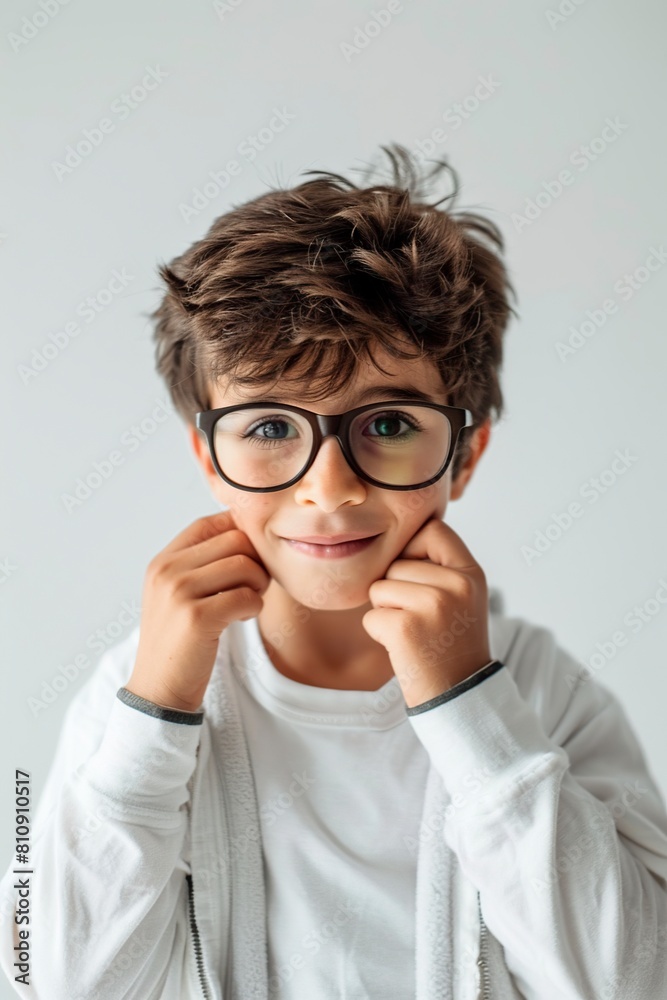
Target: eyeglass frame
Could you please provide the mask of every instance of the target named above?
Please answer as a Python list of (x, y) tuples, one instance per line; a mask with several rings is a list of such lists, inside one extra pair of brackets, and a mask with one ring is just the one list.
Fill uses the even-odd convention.
[[(336, 414), (321, 414), (302, 407), (287, 404), (274, 400), (260, 400), (197, 412), (195, 418), (196, 428), (206, 436), (212, 462), (219, 476), (229, 485), (248, 492), (261, 493), (275, 492), (289, 488), (301, 479), (313, 464), (325, 437), (336, 436), (348, 464), (358, 477), (371, 485), (384, 489), (412, 491), (424, 488), (440, 479), (446, 472), (453, 458), (461, 431), (473, 424), (473, 415), (469, 409), (419, 400), (409, 401), (404, 399), (373, 402)], [(429, 479), (415, 485), (392, 485), (381, 482), (366, 474), (356, 462), (349, 444), (349, 428), (355, 417), (365, 411), (390, 407), (399, 408), (406, 406), (420, 406), (434, 409), (447, 416), (451, 429), (451, 436), (448, 455), (438, 473)], [(225, 475), (218, 462), (214, 444), (214, 428), (218, 419), (227, 413), (236, 410), (265, 408), (276, 407), (299, 414), (307, 420), (313, 432), (313, 439), (310, 455), (299, 473), (286, 483), (269, 487), (251, 487), (238, 484)]]

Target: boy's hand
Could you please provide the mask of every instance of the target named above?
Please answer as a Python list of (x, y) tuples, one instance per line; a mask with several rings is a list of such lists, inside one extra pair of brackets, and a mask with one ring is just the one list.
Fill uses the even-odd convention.
[(362, 617), (362, 623), (368, 634), (387, 649), (391, 663), (400, 683), (407, 707), (413, 707), (441, 694), (474, 673), (491, 660), (488, 636), (488, 596), (485, 575), (458, 534), (438, 518), (432, 517), (415, 534), (395, 561), (389, 567), (384, 578), (373, 582), (369, 588), (369, 598), (374, 607)]
[(271, 580), (248, 536), (236, 526), (230, 510), (199, 518), (193, 522), (152, 559), (147, 568), (143, 593), (138, 650), (133, 672), (126, 686), (127, 690), (165, 707), (194, 712), (200, 707), (215, 663), (220, 635), (231, 621), (257, 616), (263, 606), (262, 597)]

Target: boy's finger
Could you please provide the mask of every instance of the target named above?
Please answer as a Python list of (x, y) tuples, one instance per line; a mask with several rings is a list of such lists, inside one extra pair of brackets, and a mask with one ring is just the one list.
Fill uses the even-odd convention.
[(228, 510), (218, 512), (198, 518), (179, 533), (161, 550), (164, 552), (177, 552), (207, 540), (224, 531), (236, 526), (232, 512)]

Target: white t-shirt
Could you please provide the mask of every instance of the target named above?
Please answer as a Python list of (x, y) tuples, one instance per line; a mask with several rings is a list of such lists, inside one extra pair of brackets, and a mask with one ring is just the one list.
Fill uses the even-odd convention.
[(314, 687), (287, 678), (275, 668), (262, 644), (257, 617), (244, 622), (239, 641), (232, 649), (233, 673), (257, 791), (264, 856), (269, 962), (269, 996), (278, 1000), (301, 1000), (305, 997), (345, 1000), (390, 997), (394, 1000), (413, 1000), (415, 993), (415, 901), (418, 834), (430, 757), (410, 724), (398, 679), (394, 677), (376, 691), (353, 691)]

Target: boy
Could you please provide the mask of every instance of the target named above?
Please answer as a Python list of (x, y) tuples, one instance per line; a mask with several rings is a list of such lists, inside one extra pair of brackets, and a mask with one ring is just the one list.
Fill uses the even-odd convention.
[(12, 865), (3, 882), (2, 965), (20, 995), (56, 1000), (393, 998), (651, 1000), (667, 996), (667, 813), (633, 731), (616, 697), (585, 674), (547, 629), (504, 615), (491, 603), (484, 573), (461, 537), (443, 520), (449, 501), (459, 499), (489, 441), (491, 414), (503, 410), (498, 377), (511, 288), (498, 253), (503, 239), (491, 223), (424, 204), (407, 150), (387, 147), (395, 183), (358, 188), (335, 174), (262, 196), (217, 219), (205, 237), (160, 272), (169, 289), (156, 313), (157, 365), (187, 426), (192, 449), (223, 512), (194, 521), (154, 557), (146, 572), (140, 627), (106, 654), (71, 703), (40, 810), (31, 856), (30, 986), (18, 977), (20, 895)]

